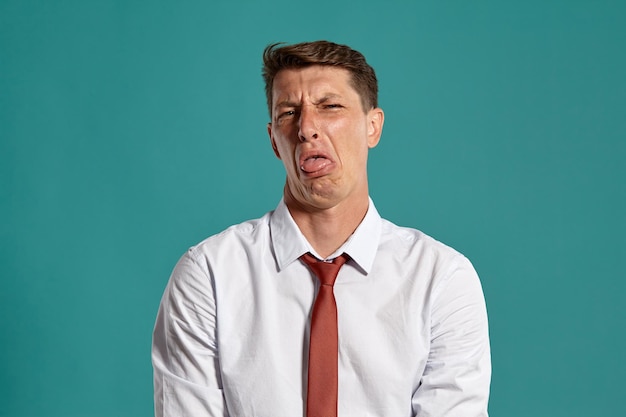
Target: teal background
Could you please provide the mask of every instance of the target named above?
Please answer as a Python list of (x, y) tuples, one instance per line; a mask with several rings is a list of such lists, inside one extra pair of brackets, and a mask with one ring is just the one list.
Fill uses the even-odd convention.
[(173, 265), (186, 248), (226, 227), (273, 209), (281, 196), (284, 170), (271, 151), (264, 124), (268, 121), (260, 71), (262, 47), (271, 42), (329, 39), (360, 49), (377, 70), (386, 122), (383, 139), (370, 158), (371, 193), (381, 214), (397, 223), (418, 228), (469, 255), (481, 276), (489, 309), (494, 366), (490, 410), (491, 416), (626, 416), (623, 398), (626, 343), (624, 304), (626, 245), (626, 30), (624, 1), (489, 1), (391, 2), (115, 1), (0, 1), (0, 417), (56, 417), (147, 416), (152, 414), (150, 337), (159, 300)]

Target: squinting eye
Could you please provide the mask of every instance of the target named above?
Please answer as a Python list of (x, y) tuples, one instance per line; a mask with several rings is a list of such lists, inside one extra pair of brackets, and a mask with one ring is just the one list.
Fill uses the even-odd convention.
[(328, 104), (324, 106), (325, 108), (330, 109), (336, 108), (340, 108), (343, 107), (339, 104)]
[(276, 117), (276, 121), (277, 125), (284, 126), (293, 124), (293, 122), (297, 116), (297, 111), (295, 110), (289, 110), (277, 114)]

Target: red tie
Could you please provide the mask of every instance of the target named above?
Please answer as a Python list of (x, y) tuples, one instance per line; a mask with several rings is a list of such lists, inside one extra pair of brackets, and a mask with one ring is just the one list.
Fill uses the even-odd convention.
[(330, 262), (321, 261), (308, 253), (300, 257), (310, 268), (320, 281), (321, 285), (314, 304), (311, 322), (309, 356), (307, 403), (307, 417), (337, 417), (338, 367), (338, 346), (337, 309), (333, 290), (333, 286), (340, 268), (348, 260), (347, 255), (343, 254)]

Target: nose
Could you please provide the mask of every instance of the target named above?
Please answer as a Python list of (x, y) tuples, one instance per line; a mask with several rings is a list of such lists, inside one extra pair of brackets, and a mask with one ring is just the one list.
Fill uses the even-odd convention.
[(301, 109), (298, 122), (299, 126), (298, 136), (300, 141), (303, 142), (314, 139), (318, 139), (319, 131), (318, 120), (315, 109), (311, 108), (308, 106), (303, 106)]

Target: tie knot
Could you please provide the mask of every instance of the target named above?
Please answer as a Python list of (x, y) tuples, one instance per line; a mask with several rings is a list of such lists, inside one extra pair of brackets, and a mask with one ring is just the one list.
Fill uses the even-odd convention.
[(308, 252), (300, 257), (309, 267), (320, 281), (322, 285), (334, 285), (335, 280), (342, 265), (348, 260), (348, 256), (344, 253), (336, 258), (331, 262), (321, 261)]

